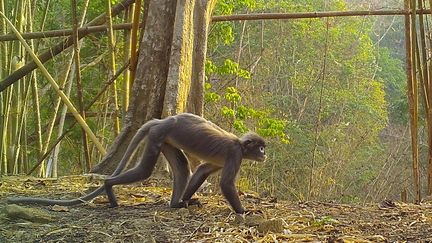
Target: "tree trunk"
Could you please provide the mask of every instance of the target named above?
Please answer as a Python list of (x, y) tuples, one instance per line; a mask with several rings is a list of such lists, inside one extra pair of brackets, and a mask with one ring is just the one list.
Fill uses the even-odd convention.
[[(210, 21), (210, 14), (216, 0), (189, 0), (185, 1), (163, 0), (150, 0), (145, 25), (144, 35), (140, 46), (138, 63), (131, 95), (131, 99), (122, 130), (113, 143), (107, 154), (98, 165), (93, 168), (92, 172), (96, 173), (109, 174), (114, 170), (121, 159), (130, 141), (140, 126), (150, 119), (179, 113), (186, 110), (187, 102), (195, 103), (188, 111), (202, 115), (202, 106), (204, 74), (204, 61), (205, 57), (208, 25)], [(191, 75), (197, 69), (198, 74)]]
[(207, 49), (207, 44), (208, 30), (209, 24), (211, 20), (211, 14), (214, 7), (216, 3), (216, 0), (209, 0), (207, 1), (197, 1), (195, 5), (194, 12), (194, 24), (193, 28), (194, 34), (194, 40), (192, 64), (192, 82), (190, 90), (190, 94), (188, 98), (187, 111), (202, 116), (203, 114), (204, 103), (205, 61)]

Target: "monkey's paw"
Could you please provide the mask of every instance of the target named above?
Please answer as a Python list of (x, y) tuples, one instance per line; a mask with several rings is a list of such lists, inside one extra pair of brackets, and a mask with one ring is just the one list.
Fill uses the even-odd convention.
[(250, 210), (245, 210), (244, 214), (247, 215), (262, 215), (265, 213), (261, 210), (257, 209), (248, 209)]
[(178, 203), (169, 205), (172, 208), (188, 208), (190, 206), (195, 205), (199, 207), (203, 207), (202, 206), (201, 202), (197, 199), (196, 198), (192, 198), (192, 199), (186, 201), (182, 201)]
[(190, 206), (195, 205), (199, 207), (202, 207), (202, 203), (198, 200), (200, 199), (194, 198), (190, 199), (188, 202), (187, 200), (186, 207)]
[(117, 202), (115, 200), (114, 202), (110, 202), (109, 208), (115, 208), (119, 206)]

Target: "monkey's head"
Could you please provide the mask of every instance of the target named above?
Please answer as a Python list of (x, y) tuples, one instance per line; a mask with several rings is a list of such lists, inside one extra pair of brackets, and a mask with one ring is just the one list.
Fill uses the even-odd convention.
[(240, 139), (242, 147), (243, 157), (244, 159), (248, 159), (261, 162), (265, 161), (266, 157), (265, 148), (266, 148), (266, 144), (264, 139), (257, 134), (252, 132), (247, 132), (249, 133), (244, 134)]

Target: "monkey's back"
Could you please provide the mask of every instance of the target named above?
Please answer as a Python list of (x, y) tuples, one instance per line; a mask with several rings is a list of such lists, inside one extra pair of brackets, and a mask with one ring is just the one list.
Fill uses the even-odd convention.
[(208, 162), (214, 162), (218, 161), (218, 165), (230, 151), (229, 150), (240, 145), (240, 141), (237, 136), (224, 130), (215, 124), (199, 116), (188, 113), (183, 113), (169, 118), (176, 120), (169, 133), (173, 136), (168, 135), (167, 142)]

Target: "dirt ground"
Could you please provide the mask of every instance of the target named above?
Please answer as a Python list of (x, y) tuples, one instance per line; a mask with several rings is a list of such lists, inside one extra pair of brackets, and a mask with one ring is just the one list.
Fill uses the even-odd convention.
[[(187, 209), (171, 209), (167, 206), (170, 193), (169, 185), (156, 180), (146, 182), (138, 185), (120, 186), (116, 188), (120, 206), (116, 208), (109, 208), (105, 197), (101, 196), (90, 203), (69, 207), (26, 205), (15, 206), (6, 203), (5, 198), (9, 196), (26, 195), (36, 195), (49, 198), (71, 198), (99, 185), (101, 180), (92, 176), (73, 176), (52, 180), (41, 180), (33, 178), (15, 177), (4, 177), (0, 179), (0, 242), (432, 242), (432, 204), (425, 203), (420, 205), (406, 204), (388, 201), (366, 205), (352, 205), (317, 202), (291, 202), (281, 201), (274, 198), (260, 198), (252, 194), (242, 194), (241, 199), (245, 207), (254, 210), (252, 214), (244, 216), (234, 215), (221, 195), (214, 194), (198, 195), (203, 207), (194, 206)], [(10, 213), (12, 207), (46, 215), (43, 221)]]

